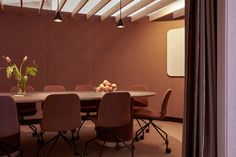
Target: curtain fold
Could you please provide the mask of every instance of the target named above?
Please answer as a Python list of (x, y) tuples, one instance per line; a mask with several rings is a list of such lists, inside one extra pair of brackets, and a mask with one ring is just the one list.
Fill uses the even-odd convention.
[(183, 157), (217, 157), (217, 94), (217, 30), (217, 0), (186, 0), (186, 15), (185, 24), (186, 30), (185, 34), (186, 44), (186, 65), (185, 96), (185, 102), (183, 146)]

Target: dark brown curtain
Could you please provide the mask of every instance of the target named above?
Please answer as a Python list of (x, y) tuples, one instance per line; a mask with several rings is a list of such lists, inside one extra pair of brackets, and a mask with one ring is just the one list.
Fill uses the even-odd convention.
[(217, 90), (217, 20), (217, 0), (186, 0), (186, 38), (186, 71), (185, 94), (185, 112), (183, 144), (183, 157), (217, 157), (217, 96), (216, 98)]

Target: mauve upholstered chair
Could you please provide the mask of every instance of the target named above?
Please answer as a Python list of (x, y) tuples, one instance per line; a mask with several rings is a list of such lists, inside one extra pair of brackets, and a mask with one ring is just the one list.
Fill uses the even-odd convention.
[[(27, 103), (17, 103), (17, 110), (19, 119), (21, 124), (23, 125), (27, 124), (32, 131), (33, 131), (32, 136), (34, 137), (38, 137), (38, 141), (37, 141), (39, 144), (39, 135), (37, 131), (37, 128), (33, 125), (39, 123), (40, 119), (37, 119), (27, 118), (27, 121), (25, 118), (28, 116), (32, 116), (36, 114), (37, 113), (37, 109), (36, 104), (37, 103), (31, 102)], [(29, 85), (27, 85), (26, 88), (26, 92), (34, 92), (35, 90), (33, 86)], [(10, 92), (17, 92), (18, 88), (17, 86), (14, 86), (10, 88)]]
[(43, 87), (43, 91), (53, 92), (62, 91), (66, 91), (65, 87), (61, 85), (47, 85)]
[(76, 85), (75, 88), (76, 91), (95, 91), (95, 89), (93, 85)]
[[(172, 92), (172, 89), (169, 89), (165, 92), (163, 100), (161, 107), (161, 112), (158, 114), (153, 113), (151, 110), (145, 109), (139, 109), (134, 111), (133, 116), (136, 119), (145, 120), (143, 121), (147, 120), (149, 122), (146, 122), (144, 126), (143, 126), (139, 129), (136, 131), (136, 135), (132, 141), (132, 157), (134, 156), (134, 141), (138, 141), (139, 139), (139, 138), (143, 140), (144, 139), (144, 131), (150, 127), (148, 126), (152, 125), (154, 128), (161, 136), (165, 142), (166, 146), (166, 153), (171, 153), (171, 149), (168, 146), (169, 142), (168, 138), (168, 134), (152, 121), (155, 121), (162, 120), (166, 117), (167, 111), (167, 107), (170, 96)], [(143, 135), (141, 135), (142, 133)]]
[[(137, 97), (133, 99), (133, 105), (134, 109), (136, 107), (147, 107), (148, 105), (148, 97)], [(148, 91), (148, 89), (147, 85), (132, 85), (128, 88), (132, 91)]]
[(19, 151), (21, 156), (23, 156), (23, 154), (21, 150), (20, 149), (20, 129), (18, 121), (17, 111), (15, 102), (12, 97), (6, 96), (0, 96), (0, 156), (5, 155), (11, 156), (10, 155), (10, 154), (16, 151)]
[[(149, 104), (148, 97), (135, 97), (137, 98), (133, 98), (133, 103), (132, 101), (133, 109), (134, 111), (141, 108), (146, 107), (148, 107)], [(132, 85), (128, 88), (132, 91), (148, 91), (148, 86), (146, 85)], [(142, 128), (140, 121), (137, 119), (135, 119), (138, 123), (141, 129), (141, 126)], [(150, 128), (146, 129), (149, 130), (149, 129)]]
[[(44, 104), (44, 108), (42, 120), (41, 124), (41, 128), (45, 134), (45, 132), (57, 132), (57, 135), (43, 144), (43, 145), (39, 146), (37, 150), (37, 157), (41, 156), (40, 155), (40, 151), (43, 147), (52, 142), (54, 143), (51, 145), (55, 145), (59, 138), (63, 139), (65, 142), (67, 144), (73, 149), (76, 155), (81, 155), (80, 151), (77, 148), (77, 146), (75, 142), (67, 138), (63, 133), (64, 132), (73, 130), (80, 127), (81, 123), (80, 106), (80, 99), (78, 95), (74, 94), (52, 94), (47, 97)], [(49, 153), (53, 148), (53, 146), (49, 149)]]
[[(82, 125), (84, 124), (85, 120), (89, 120), (90, 114), (91, 113), (93, 112), (94, 114), (94, 112), (97, 113), (98, 107), (98, 105), (99, 101), (95, 100), (88, 100), (84, 101), (81, 101), (81, 111), (82, 113), (86, 113), (86, 115), (84, 116), (82, 116), (82, 121), (83, 119)], [(75, 90), (76, 91), (95, 91), (94, 86), (90, 85), (76, 85)]]
[(101, 146), (100, 157), (102, 154), (102, 149), (104, 148), (108, 135), (110, 135), (114, 138), (117, 143), (116, 148), (119, 149), (119, 145), (118, 142), (122, 142), (127, 148), (131, 149), (119, 136), (119, 135), (112, 131), (112, 128), (120, 127), (128, 124), (132, 121), (130, 109), (131, 107), (131, 98), (129, 93), (127, 92), (115, 92), (111, 93), (106, 93), (103, 97), (100, 103), (98, 111), (98, 115), (96, 119), (92, 121), (96, 124), (96, 128), (102, 128), (103, 132), (97, 132), (97, 136), (92, 139), (88, 141), (85, 145), (85, 150), (84, 152), (86, 156), (88, 152), (87, 149), (88, 144), (99, 137), (104, 137), (103, 140), (103, 145)]

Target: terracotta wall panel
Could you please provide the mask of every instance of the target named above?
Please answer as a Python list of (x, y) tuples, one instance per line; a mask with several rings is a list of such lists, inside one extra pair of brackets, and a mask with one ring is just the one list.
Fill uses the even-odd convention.
[(47, 58), (49, 63), (47, 75), (47, 80), (49, 84), (62, 84), (69, 90), (73, 90), (76, 84), (93, 84), (93, 50), (92, 44), (93, 38), (93, 21), (87, 21), (82, 17), (78, 17), (72, 20), (71, 19), (68, 14), (64, 14), (64, 23), (56, 23), (52, 21), (52, 20), (48, 22), (48, 54)]
[[(174, 28), (183, 27), (185, 21), (161, 22), (150, 22), (145, 18), (131, 24), (127, 18), (125, 22), (126, 29), (117, 29), (113, 18), (109, 18), (102, 22), (96, 16), (87, 21), (83, 15), (77, 15), (72, 20), (69, 13), (63, 13), (64, 23), (54, 23), (52, 20), (55, 12), (46, 11), (40, 16), (37, 15), (37, 11), (32, 9), (24, 9), (22, 13), (18, 8), (10, 7), (6, 7), (6, 11), (0, 15), (0, 55), (6, 54), (13, 57), (14, 60), (20, 61), (25, 54), (31, 58), (35, 58), (39, 67), (39, 75), (35, 78), (30, 78), (30, 84), (33, 84), (38, 91), (46, 84), (62, 84), (69, 90), (74, 89), (75, 84), (92, 84), (97, 85), (105, 79), (117, 83), (119, 89), (126, 89), (133, 84), (147, 84), (150, 89), (157, 92), (156, 96), (150, 98), (151, 108), (157, 112), (160, 112), (160, 104), (162, 100), (162, 96), (167, 88), (172, 88), (173, 92), (168, 110), (168, 115), (174, 117), (182, 117), (183, 108), (184, 86), (184, 78), (172, 78), (167, 76), (166, 69), (166, 50), (167, 30)], [(13, 80), (6, 80), (2, 70), (0, 73), (0, 91), (6, 91), (16, 82)], [(4, 62), (0, 59), (0, 66)]]
[[(19, 64), (22, 60), (25, 55), (29, 56), (29, 60), (35, 59), (37, 64), (40, 68), (38, 76), (29, 80), (29, 84), (36, 86), (37, 90), (41, 88), (40, 86), (46, 82), (46, 67), (47, 63), (44, 62), (47, 50), (47, 43), (45, 42), (47, 39), (47, 34), (45, 31), (47, 28), (47, 16), (38, 16), (37, 11), (28, 9), (20, 11), (20, 9), (10, 7), (5, 10), (6, 12), (0, 14), (0, 55), (7, 55), (11, 57), (15, 61)], [(5, 72), (1, 71), (2, 75), (0, 77), (1, 78), (0, 85), (1, 90), (8, 90), (12, 85), (16, 85), (16, 82), (13, 80), (6, 80)], [(4, 65), (6, 63), (0, 58), (0, 65)]]
[(95, 83), (97, 84), (101, 83), (105, 79), (106, 79), (117, 84), (119, 89), (124, 89), (132, 83), (132, 78), (134, 71), (133, 72), (132, 55), (132, 38), (131, 33), (128, 28), (123, 30), (121, 29), (117, 29), (114, 23), (114, 19), (108, 19), (102, 22), (96, 20), (95, 31), (95, 50), (94, 48), (95, 56)]

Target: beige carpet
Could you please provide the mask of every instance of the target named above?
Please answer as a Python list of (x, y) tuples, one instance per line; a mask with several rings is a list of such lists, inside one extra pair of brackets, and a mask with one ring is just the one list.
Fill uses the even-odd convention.
[[(181, 157), (181, 146), (182, 124), (177, 123), (165, 122), (159, 122), (159, 126), (168, 132), (170, 144), (169, 145), (172, 150), (171, 154), (165, 154), (165, 146), (164, 142), (159, 135), (155, 131), (152, 127), (149, 134), (145, 134), (145, 138), (143, 141), (135, 143), (135, 157)], [(37, 146), (36, 143), (36, 139), (33, 139), (29, 128), (24, 125), (21, 129), (21, 139), (22, 143), (21, 143), (24, 154), (24, 157), (36, 157), (36, 150)], [(73, 152), (67, 145), (60, 140), (56, 145), (50, 155), (52, 157), (74, 157)], [(93, 124), (87, 121), (85, 125), (81, 130), (80, 136), (79, 147), (83, 150), (85, 142), (89, 139), (95, 136), (95, 132)], [(117, 151), (113, 148), (105, 148), (103, 151), (103, 157), (131, 157), (131, 152), (127, 148), (123, 148)], [(89, 145), (88, 152), (88, 157), (95, 157), (99, 156), (100, 147), (95, 141)], [(51, 137), (56, 134), (49, 133), (45, 133), (45, 141)], [(50, 145), (48, 145), (42, 152), (43, 157), (45, 157), (45, 153)], [(137, 123), (134, 122), (134, 129), (135, 131), (138, 127)]]

